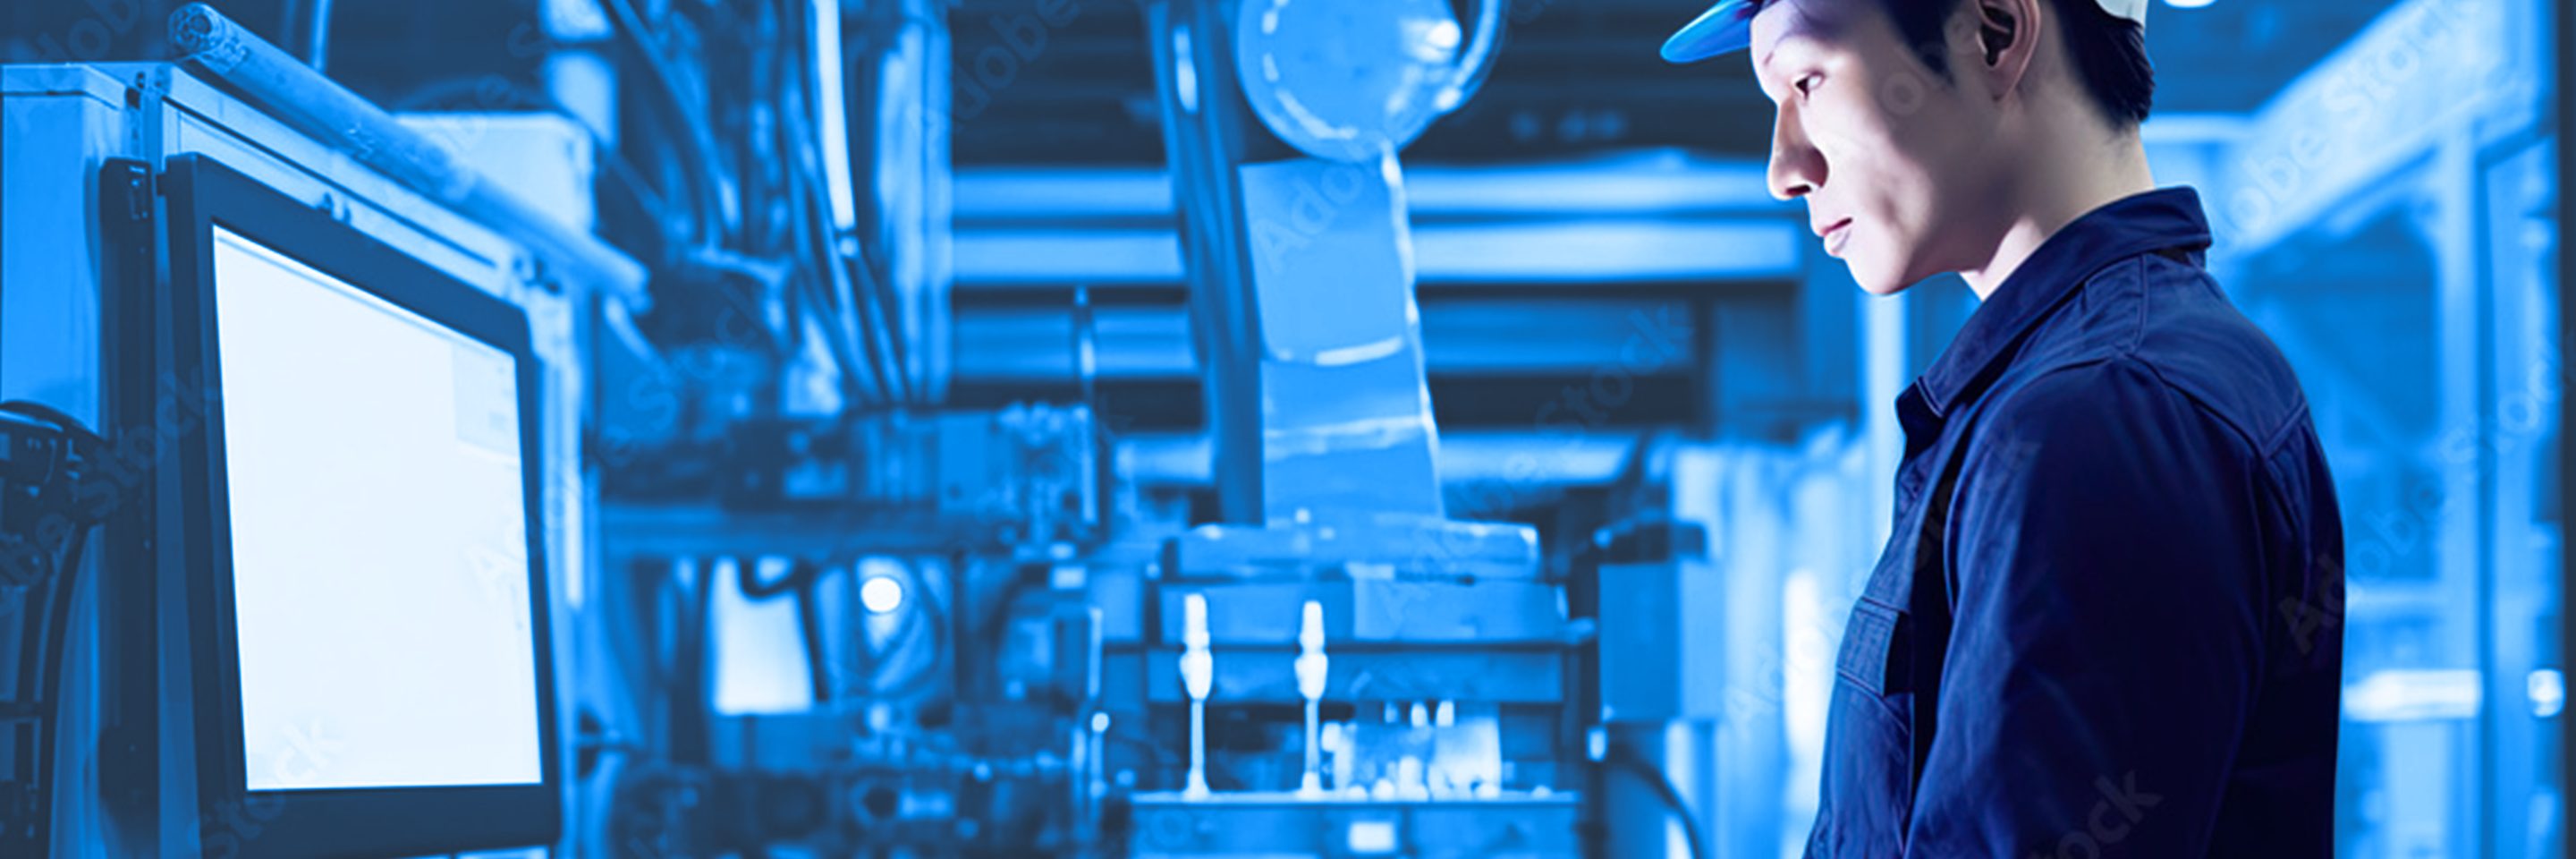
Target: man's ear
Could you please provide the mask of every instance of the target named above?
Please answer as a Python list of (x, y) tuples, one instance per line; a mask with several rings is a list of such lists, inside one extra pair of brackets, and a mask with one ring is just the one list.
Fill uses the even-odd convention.
[(1975, 65), (1960, 72), (1985, 76), (1989, 92), (1999, 99), (2021, 85), (2039, 50), (2045, 0), (1962, 0), (1958, 19), (1954, 21), (1953, 33), (1968, 44), (1954, 46), (1956, 55), (1971, 59)]

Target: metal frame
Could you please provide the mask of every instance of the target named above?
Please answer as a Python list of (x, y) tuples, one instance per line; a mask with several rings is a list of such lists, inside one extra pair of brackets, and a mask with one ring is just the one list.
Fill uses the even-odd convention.
[(468, 215), (505, 228), (537, 254), (575, 276), (640, 308), (649, 305), (645, 269), (589, 235), (579, 234), (539, 212), (515, 192), (484, 179), (434, 139), (404, 125), (390, 115), (232, 21), (207, 4), (197, 3), (180, 8), (170, 19), (171, 40), (186, 53), (181, 62), (232, 89), (285, 122), (325, 141), (345, 144), (347, 154), (371, 168)]
[[(2576, 665), (2576, 635), (2568, 634), (2567, 598), (2576, 592), (2576, 553), (2565, 551), (2565, 495), (2576, 482), (2576, 460), (2567, 455), (2569, 427), (2576, 427), (2576, 404), (2566, 395), (2570, 339), (2567, 322), (2569, 308), (2576, 307), (2576, 260), (2566, 252), (2565, 239), (2570, 212), (2564, 172), (2576, 159), (2576, 140), (2569, 136), (2564, 122), (2576, 106), (2576, 15), (2568, 15), (2564, 4), (2539, 4), (2549, 20), (2555, 99), (2544, 125), (2557, 139), (2555, 171), (2561, 175), (2557, 195), (2559, 329), (2556, 347), (2559, 414), (2558, 490), (2561, 494), (2561, 539), (2559, 667), (2563, 673)], [(2562, 712), (2558, 720), (2560, 737), (2558, 789), (2561, 853), (2576, 859), (2576, 838), (2567, 833), (2568, 822), (2576, 817), (2576, 791), (2569, 791), (2570, 775), (2576, 775), (2576, 718)]]
[[(201, 384), (208, 396), (203, 429), (179, 439), (181, 529), (190, 563), (187, 575), (198, 713), (196, 726), (199, 800), (208, 821), (222, 820), (240, 804), (266, 803), (275, 813), (263, 832), (242, 842), (240, 855), (406, 855), (551, 842), (563, 827), (562, 781), (544, 533), (541, 372), (523, 312), (201, 155), (172, 158), (161, 180), (168, 202), (170, 371), (185, 384)], [(220, 366), (212, 264), (213, 227), (218, 224), (348, 281), (374, 295), (509, 353), (517, 360), (521, 448), (540, 745), (540, 781), (533, 785), (246, 792), (229, 552)]]
[[(559, 579), (555, 602), (559, 629), (595, 594), (593, 495), (578, 479), (584, 403), (594, 394), (578, 360), (591, 336), (589, 307), (621, 308), (619, 299), (546, 264), (515, 240), (369, 168), (211, 83), (169, 62), (0, 67), (0, 124), (9, 128), (0, 174), (8, 192), (0, 198), (0, 393), (57, 404), (102, 430), (146, 427), (166, 385), (125, 393), (102, 337), (116, 311), (102, 307), (107, 247), (89, 241), (106, 198), (94, 186), (109, 159), (131, 159), (155, 170), (169, 158), (189, 152), (213, 157), (447, 275), (525, 309), (545, 371), (548, 519), (547, 556)], [(201, 826), (196, 791), (190, 642), (181, 634), (189, 610), (177, 575), (183, 558), (175, 541), (158, 541), (151, 589), (131, 594), (151, 602), (148, 617), (83, 598), (75, 607), (63, 749), (55, 786), (69, 795), (127, 797), (99, 803), (67, 803), (55, 819), (56, 843), (120, 855), (198, 855), (265, 832), (266, 820), (255, 813), (216, 827)], [(138, 701), (123, 684), (104, 688), (90, 679), (110, 670), (141, 678), (119, 649), (154, 669), (155, 694)], [(148, 516), (175, 517), (175, 469), (161, 469), (147, 480), (160, 489)], [(577, 658), (577, 637), (558, 640), (556, 659)], [(112, 551), (97, 553), (105, 580), (118, 578)], [(152, 638), (133, 631), (138, 622), (173, 632)], [(565, 737), (573, 730), (568, 709), (556, 728)], [(158, 787), (133, 783), (145, 768)], [(91, 634), (118, 647), (86, 644)], [(568, 685), (596, 676), (569, 673)]]
[(1263, 519), (1264, 480), (1259, 372), (1259, 342), (1252, 301), (1249, 251), (1228, 223), (1241, 206), (1242, 188), (1235, 168), (1257, 144), (1274, 153), (1280, 146), (1252, 132), (1255, 123), (1233, 77), (1231, 41), (1234, 22), (1217, 0), (1150, 0), (1144, 5), (1148, 39), (1155, 61), (1165, 140), (1180, 223), (1196, 347), (1205, 391), (1208, 433), (1214, 444), (1219, 515), (1224, 522), (1257, 523)]

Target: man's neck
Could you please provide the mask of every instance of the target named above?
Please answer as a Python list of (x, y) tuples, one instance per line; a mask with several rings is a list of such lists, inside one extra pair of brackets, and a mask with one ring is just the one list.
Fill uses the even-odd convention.
[(2154, 189), (2155, 185), (2136, 131), (2108, 136), (2086, 135), (2086, 139), (2062, 141), (2033, 148), (2064, 154), (2059, 158), (2041, 160), (2036, 169), (2022, 171), (2018, 184), (2006, 198), (2018, 215), (2006, 226), (1988, 263), (1960, 273), (1982, 301), (1989, 298), (2047, 239), (2074, 220), (2109, 203)]

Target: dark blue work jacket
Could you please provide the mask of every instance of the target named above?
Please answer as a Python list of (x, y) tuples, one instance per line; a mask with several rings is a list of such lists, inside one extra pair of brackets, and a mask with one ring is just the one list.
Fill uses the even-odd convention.
[(1896, 404), (1906, 438), (1893, 535), (1852, 614), (1839, 652), (1810, 857), (2330, 857), (2342, 645), (2342, 531), (2336, 498), (2300, 386), (2274, 344), (2232, 306), (2202, 265), (2210, 237), (2197, 194), (2186, 188), (2140, 194), (2097, 209), (2050, 237), (1974, 314), (1941, 358)]

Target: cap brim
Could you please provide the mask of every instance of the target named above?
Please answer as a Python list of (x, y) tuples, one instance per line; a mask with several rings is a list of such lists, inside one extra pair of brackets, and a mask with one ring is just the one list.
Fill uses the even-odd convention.
[(1743, 50), (1749, 46), (1752, 14), (1755, 4), (1752, 0), (1723, 0), (1673, 35), (1663, 46), (1661, 54), (1666, 61), (1673, 63), (1691, 63)]

